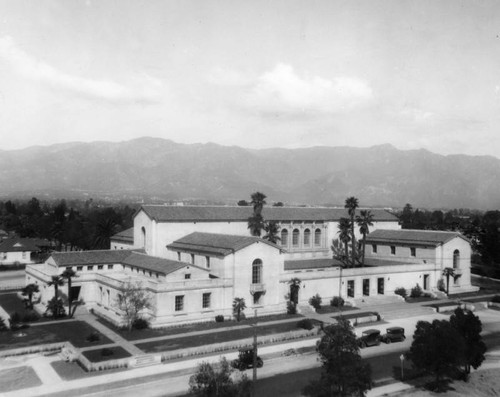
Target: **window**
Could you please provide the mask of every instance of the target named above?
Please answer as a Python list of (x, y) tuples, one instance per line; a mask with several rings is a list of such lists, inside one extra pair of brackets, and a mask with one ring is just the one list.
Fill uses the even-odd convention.
[(287, 229), (283, 229), (281, 232), (281, 245), (284, 246), (288, 246), (288, 231)]
[(191, 264), (194, 264), (195, 262), (195, 255), (193, 254), (191, 254)]
[(83, 270), (83, 266), (77, 266), (76, 270), (77, 268), (77, 271), (82, 271)]
[(377, 251), (377, 246), (376, 244), (372, 244), (372, 253), (375, 253), (376, 255)]
[(175, 296), (175, 311), (183, 311), (184, 309), (184, 296)]
[(390, 248), (391, 250), (391, 255), (395, 255), (396, 253), (396, 248), (395, 246), (391, 246)]
[(211, 307), (211, 293), (203, 293), (202, 298), (202, 308), (206, 309)]
[(299, 231), (298, 229), (294, 229), (292, 235), (292, 245), (295, 247), (297, 247), (299, 243)]
[(181, 261), (181, 252), (177, 252), (177, 255), (178, 261)]
[(453, 254), (453, 267), (454, 269), (458, 269), (460, 266), (460, 254), (459, 250), (455, 250)]
[(22, 259), (26, 259), (26, 252), (23, 251), (22, 254)]
[(321, 229), (317, 228), (314, 233), (314, 245), (317, 246), (321, 246)]
[(185, 275), (185, 279), (191, 279), (191, 274), (185, 274), (184, 277)]
[(152, 273), (153, 272), (149, 271), (149, 277), (152, 277)]
[(209, 269), (210, 269), (210, 257), (208, 256), (205, 257), (206, 261), (206, 268)]
[(304, 232), (303, 236), (303, 240), (304, 246), (308, 247), (310, 244), (310, 240), (311, 234), (310, 229), (305, 229)]
[(142, 244), (142, 246), (145, 250), (146, 246), (146, 232), (145, 227), (142, 227), (141, 230)]
[(93, 271), (93, 267), (94, 266), (91, 265), (87, 266), (87, 270), (91, 271), (92, 269)]
[(262, 261), (259, 259), (257, 259), (253, 261), (252, 266), (252, 284), (260, 284), (262, 281)]
[(103, 265), (98, 265), (98, 270), (102, 270), (103, 269)]
[(416, 248), (414, 247), (410, 247), (410, 254), (412, 257), (416, 257)]
[(108, 270), (112, 270), (113, 269), (113, 265), (108, 265)]

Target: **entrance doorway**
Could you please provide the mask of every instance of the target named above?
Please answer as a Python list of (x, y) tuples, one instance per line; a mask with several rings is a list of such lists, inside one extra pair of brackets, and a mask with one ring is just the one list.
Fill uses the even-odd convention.
[(70, 296), (67, 298), (72, 301), (76, 301), (79, 299), (80, 289), (81, 291), (81, 286), (72, 286), (70, 292)]
[(425, 274), (423, 278), (423, 288), (424, 290), (428, 290), (429, 288), (429, 274)]
[(365, 296), (369, 296), (370, 294), (370, 280), (368, 279), (363, 279), (363, 295)]
[(377, 293), (383, 295), (384, 293), (384, 278), (378, 278), (377, 281)]
[(348, 280), (347, 285), (347, 296), (353, 298), (355, 294), (355, 287), (354, 280)]

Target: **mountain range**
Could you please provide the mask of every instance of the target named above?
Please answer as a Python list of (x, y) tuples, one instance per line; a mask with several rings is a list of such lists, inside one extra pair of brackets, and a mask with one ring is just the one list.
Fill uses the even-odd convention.
[(102, 142), (62, 144), (32, 147), (20, 150), (0, 151), (0, 194), (5, 197), (34, 196), (48, 194), (64, 197), (115, 197), (147, 200), (202, 200), (231, 203), (250, 198), (251, 192), (262, 191), (271, 201), (281, 201), (288, 204), (331, 205), (343, 205), (347, 196), (357, 196), (362, 206), (402, 207), (407, 203), (420, 208), (459, 208), (498, 209), (500, 205), (500, 160), (492, 156), (440, 155), (424, 150), (399, 150), (388, 144), (364, 148), (340, 147), (317, 147), (298, 149), (249, 149), (211, 144), (181, 144), (158, 138), (141, 138), (118, 143)]

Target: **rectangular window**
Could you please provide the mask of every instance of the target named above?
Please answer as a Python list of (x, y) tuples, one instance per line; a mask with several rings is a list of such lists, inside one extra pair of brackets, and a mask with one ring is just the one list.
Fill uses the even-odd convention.
[(22, 259), (26, 259), (26, 252), (22, 252)]
[(108, 265), (108, 270), (112, 270), (113, 269), (113, 265)]
[(98, 270), (102, 270), (103, 269), (103, 265), (98, 265)]
[(92, 269), (93, 271), (93, 267), (94, 266), (91, 265), (87, 266), (87, 270), (91, 271)]
[(175, 296), (175, 311), (183, 311), (184, 309), (184, 296)]
[(204, 257), (206, 258), (206, 268), (209, 269), (210, 269), (210, 257), (208, 256)]
[(372, 253), (376, 254), (377, 252), (377, 246), (376, 244), (372, 244)]
[(181, 252), (177, 252), (177, 255), (178, 261), (181, 261)]
[(395, 255), (396, 253), (396, 248), (395, 246), (391, 246), (390, 248), (391, 250), (391, 255)]
[(191, 279), (191, 274), (185, 274), (185, 279)]
[(211, 293), (203, 293), (202, 300), (202, 308), (206, 309), (211, 307)]
[(193, 254), (191, 254), (191, 264), (194, 264), (195, 262), (195, 255)]
[(416, 257), (416, 249), (415, 247), (411, 247), (410, 250), (410, 254), (412, 257)]
[(77, 266), (76, 270), (77, 268), (77, 271), (82, 271), (83, 270), (83, 266)]

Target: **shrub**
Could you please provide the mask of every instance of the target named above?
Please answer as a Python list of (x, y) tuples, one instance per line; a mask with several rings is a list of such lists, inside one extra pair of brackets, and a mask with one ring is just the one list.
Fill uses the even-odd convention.
[(0, 332), (7, 331), (9, 330), (6, 320), (2, 318), (0, 318)]
[(396, 295), (400, 295), (401, 297), (405, 298), (407, 297), (407, 293), (405, 288), (401, 287), (397, 287), (394, 292)]
[(101, 338), (99, 333), (95, 331), (93, 331), (87, 336), (86, 340), (89, 342), (96, 342), (100, 340)]
[(444, 280), (441, 278), (440, 278), (437, 283), (437, 288), (439, 291), (447, 293), (446, 292), (446, 288)]
[(215, 321), (219, 323), (222, 322), (224, 322), (224, 316), (222, 315), (216, 315), (215, 317)]
[(319, 294), (317, 294), (315, 295), (309, 299), (309, 304), (315, 308), (317, 310), (321, 308), (322, 299)]
[(11, 330), (14, 331), (25, 329), (29, 328), (31, 326), (28, 324), (12, 323), (11, 326)]
[(293, 302), (289, 301), (287, 303), (287, 314), (288, 314), (292, 315), (297, 314), (297, 310), (296, 306)]
[(314, 326), (312, 320), (307, 318), (301, 320), (297, 323), (297, 327), (300, 328), (307, 330), (310, 330), (314, 328)]
[(23, 322), (34, 322), (39, 320), (40, 319), (40, 315), (35, 311), (33, 310), (31, 310), (25, 313), (22, 319)]
[(333, 307), (343, 307), (345, 303), (344, 299), (342, 297), (338, 296), (331, 298), (330, 305)]
[(18, 323), (22, 322), (21, 321), (21, 317), (20, 314), (16, 311), (11, 314), (10, 319), (11, 324)]
[(418, 283), (416, 286), (411, 289), (410, 296), (412, 298), (418, 298), (422, 296), (423, 294), (422, 288), (421, 288)]
[(110, 356), (114, 354), (113, 350), (112, 350), (109, 348), (103, 348), (101, 351), (101, 356)]
[(491, 302), (498, 303), (500, 303), (500, 295), (495, 295), (492, 299), (491, 297)]
[(146, 319), (140, 318), (136, 319), (135, 319), (132, 325), (133, 328), (139, 330), (146, 329), (149, 327), (149, 323)]

